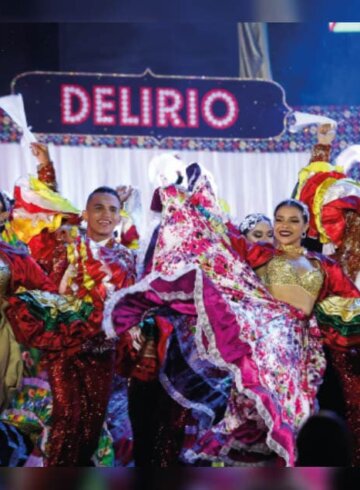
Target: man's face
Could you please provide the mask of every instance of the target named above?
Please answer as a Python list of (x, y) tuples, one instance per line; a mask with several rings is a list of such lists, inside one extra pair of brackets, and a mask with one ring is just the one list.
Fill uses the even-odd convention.
[(114, 195), (107, 193), (96, 193), (90, 200), (87, 205), (86, 211), (83, 212), (83, 216), (87, 223), (87, 236), (91, 239), (97, 242), (112, 238), (114, 229), (119, 223), (121, 218), (120, 215), (120, 202)]

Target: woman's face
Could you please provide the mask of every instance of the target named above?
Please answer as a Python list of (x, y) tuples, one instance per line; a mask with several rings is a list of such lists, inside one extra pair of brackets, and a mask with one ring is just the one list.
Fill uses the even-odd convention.
[(305, 222), (301, 211), (297, 207), (291, 206), (282, 206), (276, 211), (274, 222), (274, 234), (277, 242), (282, 245), (289, 245), (300, 246), (303, 235), (307, 230), (308, 226)]
[(261, 221), (256, 224), (256, 226), (246, 234), (246, 237), (250, 242), (255, 243), (261, 241), (273, 244), (273, 239), (274, 235), (272, 226), (266, 221)]

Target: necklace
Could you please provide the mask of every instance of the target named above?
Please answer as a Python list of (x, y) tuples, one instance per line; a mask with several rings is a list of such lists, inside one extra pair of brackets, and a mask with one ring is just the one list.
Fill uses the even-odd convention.
[(280, 244), (276, 247), (280, 250), (288, 254), (293, 255), (305, 255), (307, 251), (306, 250), (304, 247), (295, 245), (282, 245)]

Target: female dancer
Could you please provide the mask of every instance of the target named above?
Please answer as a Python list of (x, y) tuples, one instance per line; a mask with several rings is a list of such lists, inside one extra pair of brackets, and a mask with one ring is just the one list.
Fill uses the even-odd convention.
[(273, 243), (273, 229), (271, 221), (268, 217), (260, 213), (254, 213), (246, 216), (240, 224), (239, 229), (240, 231), (250, 242), (255, 243), (260, 241), (269, 243)]
[(8, 404), (12, 394), (19, 385), (22, 373), (22, 364), (20, 348), (15, 339), (11, 328), (7, 320), (5, 311), (7, 304), (6, 298), (20, 286), (30, 289), (39, 289), (51, 291), (57, 290), (56, 288), (36, 263), (24, 252), (14, 248), (0, 241), (0, 295), (1, 300), (0, 323), (0, 399), (0, 409), (2, 409)]
[[(354, 155), (351, 148), (346, 149), (336, 160), (345, 167), (330, 165), (330, 158), (331, 146), (334, 136), (330, 125), (324, 125), (318, 129), (318, 141), (323, 144), (315, 145), (315, 149), (321, 145), (323, 150), (320, 162), (318, 152), (313, 150), (312, 163), (299, 172), (298, 197), (308, 205), (310, 213), (310, 234), (335, 252), (333, 256), (341, 265), (343, 269), (359, 288), (360, 281), (360, 180), (359, 163), (353, 161)], [(360, 463), (360, 383), (358, 357), (354, 352), (348, 351), (343, 352), (329, 348), (328, 354), (330, 363), (338, 374), (343, 389), (344, 401), (344, 407), (337, 402), (342, 398), (336, 389), (336, 376), (331, 378), (331, 385), (325, 377), (325, 403), (336, 407), (345, 417), (353, 436), (354, 448), (353, 464), (358, 467)]]
[[(336, 264), (316, 254), (306, 257), (300, 251), (300, 240), (307, 227), (306, 214), (292, 205), (282, 205), (276, 209), (276, 238), (284, 248), (278, 250), (269, 245), (250, 245), (242, 236), (233, 236), (230, 241), (228, 230), (209, 183), (205, 177), (200, 177), (191, 191), (178, 186), (170, 186), (161, 190), (163, 217), (152, 259), (152, 273), (135, 286), (114, 296), (107, 306), (107, 334), (135, 339), (132, 353), (136, 370), (140, 370), (142, 352), (138, 340), (150, 333), (153, 341), (157, 339), (157, 352), (160, 363), (159, 379), (170, 395), (184, 407), (191, 408), (198, 425), (198, 443), (183, 454), (187, 461), (198, 459), (221, 460), (230, 464), (254, 463), (276, 453), (288, 466), (295, 463), (295, 437), (301, 424), (315, 409), (315, 397), (325, 367), (320, 330), (311, 314), (314, 304), (331, 294), (355, 298), (359, 292)], [(356, 343), (359, 337), (352, 339), (345, 317), (341, 316), (340, 300), (336, 302), (338, 323), (332, 328), (325, 327), (331, 318), (331, 308), (321, 305), (319, 309), (328, 340), (342, 345)], [(255, 268), (268, 265), (260, 272), (276, 297), (261, 283), (248, 264)], [(354, 318), (358, 322), (360, 312), (353, 304)], [(296, 293), (304, 290), (301, 302)], [(290, 284), (289, 297), (284, 294)], [(234, 382), (229, 389), (229, 379)], [(282, 270), (277, 268), (283, 261)]]
[[(8, 407), (17, 391), (20, 387), (23, 373), (23, 361), (20, 346), (16, 341), (11, 327), (8, 321), (7, 316), (8, 297), (15, 292), (18, 287), (21, 286), (30, 290), (35, 289), (45, 291), (55, 291), (56, 287), (49, 279), (39, 266), (24, 252), (0, 241), (0, 299), (1, 303), (0, 312), (0, 410), (1, 412)], [(0, 420), (0, 464), (2, 463), (4, 456), (7, 461), (6, 452), (12, 452), (11, 448), (15, 447), (17, 439), (18, 439), (11, 427), (6, 427)], [(25, 449), (25, 443), (18, 445)]]

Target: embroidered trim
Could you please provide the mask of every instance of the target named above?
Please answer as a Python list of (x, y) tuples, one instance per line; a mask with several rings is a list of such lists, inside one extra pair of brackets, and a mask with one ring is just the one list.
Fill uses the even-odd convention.
[[(258, 396), (248, 389), (243, 386), (241, 371), (235, 366), (224, 362), (217, 348), (215, 338), (205, 308), (203, 300), (203, 288), (201, 279), (197, 273), (195, 284), (195, 294), (196, 306), (199, 311), (198, 320), (196, 327), (195, 337), (198, 347), (198, 349), (202, 351), (202, 355), (211, 362), (218, 366), (226, 369), (233, 373), (237, 389), (255, 402), (256, 408), (259, 414), (263, 419), (268, 429), (266, 437), (266, 442), (270, 448), (284, 459), (287, 466), (290, 466), (290, 458), (288, 453), (285, 448), (272, 438), (271, 433), (274, 427), (274, 423), (269, 413)], [(207, 354), (202, 343), (201, 336), (203, 330), (209, 342), (208, 352)]]
[(165, 373), (161, 372), (159, 378), (161, 383), (169, 395), (177, 402), (182, 406), (189, 409), (194, 409), (198, 411), (206, 414), (210, 419), (211, 424), (214, 418), (215, 418), (215, 414), (213, 410), (205, 405), (198, 403), (193, 402), (185, 397), (175, 389), (168, 378)]
[[(111, 315), (116, 303), (127, 295), (130, 294), (152, 290), (162, 299), (162, 294), (151, 287), (151, 283), (156, 279), (162, 279), (166, 281), (171, 282), (191, 271), (195, 271), (195, 285), (193, 294), (195, 307), (198, 313), (198, 318), (195, 327), (195, 338), (196, 346), (200, 359), (208, 360), (211, 363), (232, 373), (234, 377), (237, 389), (255, 402), (256, 409), (263, 420), (268, 430), (266, 437), (266, 443), (269, 447), (272, 450), (285, 460), (287, 466), (290, 466), (290, 455), (283, 446), (273, 439), (271, 433), (274, 427), (274, 423), (269, 413), (263, 404), (259, 396), (243, 386), (242, 379), (241, 370), (235, 366), (227, 363), (222, 359), (221, 355), (216, 346), (215, 338), (205, 308), (203, 297), (203, 274), (199, 266), (191, 264), (172, 276), (166, 276), (154, 271), (137, 284), (114, 294), (105, 304), (103, 328), (107, 336), (116, 334), (113, 327)], [(204, 333), (209, 343), (208, 350), (206, 350), (202, 340), (202, 334)], [(171, 293), (172, 299), (176, 299), (176, 293)], [(183, 293), (179, 291), (179, 298)], [(167, 293), (163, 293), (165, 298)]]
[[(158, 272), (154, 271), (149, 274), (139, 282), (127, 288), (122, 289), (113, 293), (111, 297), (106, 300), (104, 306), (104, 313), (102, 325), (102, 329), (108, 338), (116, 338), (117, 336), (113, 326), (112, 317), (112, 313), (117, 303), (127, 295), (144, 292), (150, 290), (156, 293), (160, 297), (162, 297), (160, 293), (150, 286), (152, 282), (157, 279), (161, 279), (165, 281), (172, 282), (187, 273), (198, 269), (198, 267), (193, 264), (185, 267), (177, 273), (171, 276), (162, 274)], [(193, 298), (193, 293), (186, 294), (181, 292), (183, 296), (178, 298), (186, 300)], [(176, 298), (173, 293), (169, 293), (169, 297), (173, 300)], [(163, 293), (165, 301), (166, 299), (167, 293)]]

